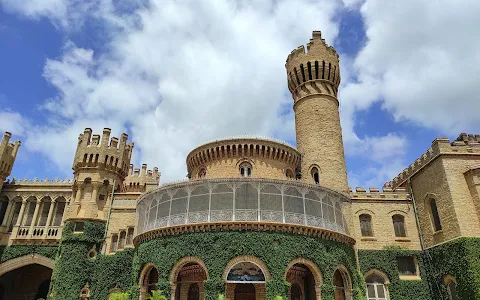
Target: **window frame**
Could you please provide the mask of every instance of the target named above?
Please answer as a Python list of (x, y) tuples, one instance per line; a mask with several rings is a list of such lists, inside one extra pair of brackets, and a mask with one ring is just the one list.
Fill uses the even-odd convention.
[(432, 229), (434, 233), (440, 232), (444, 229), (443, 228), (440, 216), (439, 214), (437, 202), (435, 198), (430, 198), (428, 201), (428, 208), (431, 221)]
[[(372, 215), (365, 213), (361, 213), (363, 214), (360, 214), (358, 218), (359, 218), (360, 230), (361, 236), (366, 238), (370, 238), (374, 237), (373, 225), (373, 221)], [(365, 220), (362, 220), (362, 217), (367, 217), (368, 219), (368, 232), (365, 233), (364, 231), (364, 227), (361, 225), (365, 223)]]
[[(392, 216), (392, 222), (394, 229), (394, 233), (396, 238), (406, 238), (407, 236), (406, 226), (405, 221), (405, 216), (400, 214), (396, 214)], [(398, 228), (397, 224), (398, 224), (401, 223), (401, 228)], [(395, 220), (396, 218), (399, 219), (401, 219), (401, 221), (399, 222)], [(401, 231), (402, 232), (397, 232), (397, 228)], [(403, 232), (403, 236), (402, 234)]]

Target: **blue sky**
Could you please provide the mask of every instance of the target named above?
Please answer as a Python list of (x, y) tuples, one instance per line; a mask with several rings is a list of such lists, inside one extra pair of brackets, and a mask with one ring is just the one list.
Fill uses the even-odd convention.
[(328, 43), (333, 44), (340, 56), (342, 67), (342, 82), (340, 96), (342, 124), (350, 186), (378, 187), (401, 171), (427, 150), (434, 138), (442, 136), (454, 139), (461, 132), (477, 133), (479, 119), (477, 97), (479, 91), (480, 42), (471, 39), (480, 24), (471, 1), (444, 1), (437, 4), (413, 1), (358, 0), (330, 1), (152, 1), (141, 5), (119, 6), (118, 1), (30, 0), (21, 3), (13, 0), (0, 0), (0, 130), (13, 132), (13, 140), (21, 139), (22, 145), (11, 176), (19, 178), (72, 177), (71, 165), (78, 135), (87, 126), (98, 132), (104, 127), (110, 127), (116, 136), (125, 131), (135, 143), (134, 164), (148, 163), (151, 168), (157, 165), (162, 173), (162, 182), (185, 178), (185, 157), (195, 146), (208, 140), (237, 135), (269, 136), (295, 144), (292, 103), (286, 84), (284, 65), (288, 53), (298, 45), (307, 43), (313, 30), (321, 30)]

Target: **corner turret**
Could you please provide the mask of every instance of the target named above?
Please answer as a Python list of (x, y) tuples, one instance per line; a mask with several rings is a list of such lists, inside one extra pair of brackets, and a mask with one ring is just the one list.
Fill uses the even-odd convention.
[(105, 220), (109, 204), (108, 200), (111, 194), (115, 182), (115, 191), (120, 191), (127, 176), (134, 144), (132, 143), (127, 143), (128, 135), (123, 133), (119, 139), (115, 137), (110, 137), (111, 129), (107, 128), (104, 129), (101, 137), (97, 134), (92, 134), (92, 129), (86, 128), (83, 133), (79, 135), (77, 148), (72, 168), (74, 172), (73, 199), (75, 199), (67, 213), (67, 219), (85, 218)]
[(0, 146), (0, 191), (4, 182), (11, 172), (21, 143), (20, 141), (16, 141), (13, 143), (8, 143), (11, 137), (11, 133), (5, 132), (1, 141)]
[(156, 166), (153, 170), (147, 170), (147, 164), (142, 164), (142, 169), (137, 168), (133, 169), (133, 164), (130, 164), (129, 168), (128, 175), (125, 180), (123, 185), (122, 192), (147, 192), (154, 189), (159, 185), (161, 174)]

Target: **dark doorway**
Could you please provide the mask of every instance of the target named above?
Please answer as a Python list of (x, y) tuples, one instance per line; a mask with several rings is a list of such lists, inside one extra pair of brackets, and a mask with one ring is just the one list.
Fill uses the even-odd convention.
[(48, 294), (50, 283), (50, 279), (43, 281), (40, 285), (36, 296), (35, 299), (39, 299), (41, 298), (46, 299)]
[(240, 284), (236, 284), (234, 300), (254, 300), (256, 299), (255, 294), (255, 288), (253, 284), (249, 283), (238, 283)]
[(199, 300), (200, 296), (200, 294), (199, 285), (196, 283), (194, 283), (190, 285), (189, 289), (188, 296), (187, 300)]
[(52, 270), (49, 268), (42, 265), (34, 264), (30, 264), (8, 272), (0, 276), (0, 300), (15, 299), (32, 299), (47, 298)]
[(290, 295), (290, 299), (293, 300), (301, 300), (301, 291), (298, 285), (299, 284), (294, 284), (291, 286)]

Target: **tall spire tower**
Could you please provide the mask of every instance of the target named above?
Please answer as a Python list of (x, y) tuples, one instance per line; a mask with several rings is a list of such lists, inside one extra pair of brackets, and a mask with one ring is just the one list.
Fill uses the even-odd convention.
[(301, 171), (303, 181), (310, 183), (317, 183), (329, 188), (343, 192), (347, 192), (348, 186), (339, 113), (339, 103), (337, 96), (340, 79), (339, 57), (334, 48), (326, 44), (319, 31), (314, 31), (306, 52), (303, 45), (292, 51), (286, 62), (286, 67), (288, 82), (288, 87), (292, 95), (294, 102), (293, 108), (295, 113), (296, 139), (297, 148), (302, 155)]

